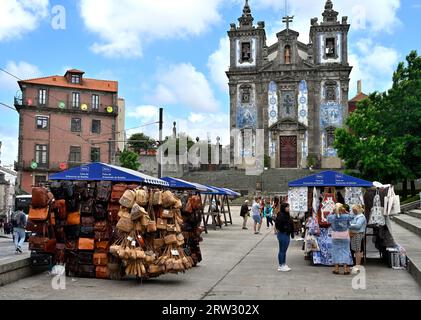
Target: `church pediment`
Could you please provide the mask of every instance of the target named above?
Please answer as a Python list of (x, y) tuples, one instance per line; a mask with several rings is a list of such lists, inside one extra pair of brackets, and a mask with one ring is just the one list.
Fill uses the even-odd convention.
[(281, 120), (280, 120), (269, 127), (269, 130), (273, 132), (292, 131), (305, 132), (307, 128), (308, 127), (294, 119), (290, 118), (285, 118)]

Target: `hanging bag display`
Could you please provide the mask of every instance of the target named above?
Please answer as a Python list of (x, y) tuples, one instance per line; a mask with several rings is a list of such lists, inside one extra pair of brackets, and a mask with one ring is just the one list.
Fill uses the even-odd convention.
[(119, 201), (120, 205), (121, 205), (127, 208), (131, 209), (135, 203), (136, 197), (136, 195), (134, 191), (130, 190), (126, 190), (123, 195), (120, 199)]
[(326, 188), (325, 193), (324, 191), (323, 199), (320, 205), (320, 211), (319, 226), (325, 228), (330, 227), (331, 224), (327, 221), (327, 217), (334, 212), (336, 203), (335, 190), (334, 188)]
[(148, 201), (148, 196), (147, 192), (143, 189), (137, 189), (136, 191), (135, 189), (136, 195), (136, 202), (139, 206), (143, 206), (143, 207), (147, 205)]
[(121, 212), (121, 215), (119, 221), (118, 221), (116, 226), (118, 230), (128, 233), (132, 231), (133, 227), (133, 221), (132, 221), (130, 213), (126, 212)]
[(153, 191), (153, 196), (152, 203), (154, 206), (161, 205), (162, 205), (162, 192), (160, 191), (155, 191), (154, 193)]
[(399, 196), (395, 194), (393, 185), (388, 188), (388, 193), (386, 197), (384, 199), (384, 215), (386, 216), (390, 216), (399, 214), (401, 211), (400, 198)]
[(117, 203), (115, 202), (119, 202), (120, 199), (123, 195), (127, 188), (127, 185), (123, 183), (119, 183), (112, 186), (112, 189), (110, 198), (110, 202)]
[(148, 213), (151, 219), (149, 221), (147, 227), (147, 232), (153, 232), (157, 231), (157, 224), (155, 220), (155, 215), (152, 207), (152, 203), (153, 202), (149, 201)]
[(67, 217), (67, 225), (80, 225), (81, 221), (81, 219), (80, 212), (71, 212), (73, 213), (69, 213)]
[(49, 209), (48, 207), (40, 208), (35, 208), (31, 206), (29, 212), (28, 218), (33, 221), (46, 221), (48, 218)]
[(171, 191), (168, 190), (162, 193), (162, 206), (165, 208), (172, 208), (175, 203), (177, 199), (176, 199)]
[(131, 219), (134, 221), (140, 219), (142, 215), (147, 214), (147, 213), (144, 208), (140, 206), (136, 203), (135, 203), (132, 208), (131, 211)]
[(373, 206), (370, 213), (370, 217), (368, 223), (368, 225), (375, 226), (384, 226), (386, 223), (385, 218), (383, 214), (384, 211), (382, 207), (381, 209), (381, 204), (379, 192), (380, 191), (376, 190), (376, 194), (373, 201)]

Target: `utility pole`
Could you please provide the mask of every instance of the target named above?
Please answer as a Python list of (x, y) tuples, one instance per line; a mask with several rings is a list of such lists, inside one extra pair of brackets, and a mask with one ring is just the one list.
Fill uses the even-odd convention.
[(160, 108), (159, 111), (159, 150), (159, 154), (158, 173), (158, 178), (162, 178), (162, 139), (163, 121), (163, 108)]

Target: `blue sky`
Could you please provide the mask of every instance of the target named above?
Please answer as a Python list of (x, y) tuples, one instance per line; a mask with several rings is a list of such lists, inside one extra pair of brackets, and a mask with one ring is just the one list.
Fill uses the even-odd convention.
[[(165, 133), (170, 134), (173, 121), (177, 121), (179, 131), (205, 139), (209, 135), (214, 142), (218, 135), (226, 145), (229, 141), (229, 106), (227, 82), (224, 72), (229, 66), (226, 35), (230, 22), (236, 22), (242, 11), (244, 0), (180, 0), (176, 1), (158, 0), (78, 0), (74, 1), (54, 0), (0, 0), (0, 66), (22, 78), (29, 78), (64, 73), (67, 68), (77, 68), (86, 71), (85, 77), (119, 80), (119, 95), (126, 99), (126, 128), (132, 128), (157, 120), (157, 107), (165, 107)], [(390, 86), (392, 73), (398, 62), (403, 60), (410, 50), (416, 49), (421, 53), (421, 45), (417, 33), (421, 28), (421, 0), (333, 0), (335, 10), (339, 11), (340, 16), (348, 16), (351, 23), (351, 29), (349, 41), (350, 61), (354, 68), (351, 78), (350, 99), (355, 93), (357, 80), (362, 78), (364, 91), (384, 90)], [(268, 45), (273, 44), (276, 33), (283, 29), (280, 18), (285, 14), (284, 0), (249, 0), (255, 22), (265, 20)], [(325, 0), (289, 0), (288, 13), (296, 16), (292, 28), (300, 32), (300, 40), (307, 43), (311, 17), (321, 17)], [(1, 159), (2, 164), (12, 164), (17, 155), (18, 114), (1, 106), (0, 139), (3, 143)], [(13, 105), (13, 97), (18, 89), (15, 79), (0, 72), (0, 102)], [(52, 26), (57, 20), (57, 9), (64, 9), (65, 29), (56, 29)], [(141, 130), (157, 138), (157, 125), (129, 131), (129, 134)]]

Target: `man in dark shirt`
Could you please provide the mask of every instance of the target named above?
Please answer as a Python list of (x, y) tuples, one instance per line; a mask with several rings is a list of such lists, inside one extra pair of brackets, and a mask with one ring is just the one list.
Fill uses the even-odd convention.
[(244, 201), (246, 202), (242, 205), (240, 213), (240, 216), (243, 217), (243, 225), (242, 229), (247, 230), (245, 229), (249, 229), (246, 226), (249, 215), (250, 210), (248, 206), (249, 201), (247, 200)]

